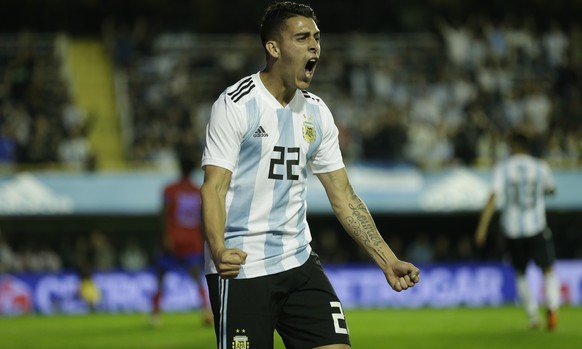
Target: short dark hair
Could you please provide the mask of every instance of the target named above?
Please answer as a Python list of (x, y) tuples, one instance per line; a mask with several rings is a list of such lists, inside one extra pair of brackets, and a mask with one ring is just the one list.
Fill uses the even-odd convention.
[(175, 148), (175, 152), (181, 176), (184, 177), (188, 177), (192, 174), (196, 167), (199, 163), (199, 153), (197, 147), (182, 143), (179, 143)]
[(301, 16), (313, 19), (317, 24), (317, 18), (313, 9), (309, 5), (290, 1), (278, 1), (268, 6), (265, 11), (260, 24), (260, 33), (261, 41), (263, 45), (270, 39), (271, 39), (273, 34), (279, 30), (284, 21), (292, 17)]
[(531, 145), (530, 140), (530, 139), (526, 134), (521, 131), (511, 131), (509, 142), (510, 140), (510, 145), (519, 147), (521, 149), (525, 150), (529, 150)]
[(178, 161), (180, 172), (181, 177), (189, 177), (192, 173), (196, 167), (196, 163), (194, 159), (190, 157), (183, 156), (178, 159)]

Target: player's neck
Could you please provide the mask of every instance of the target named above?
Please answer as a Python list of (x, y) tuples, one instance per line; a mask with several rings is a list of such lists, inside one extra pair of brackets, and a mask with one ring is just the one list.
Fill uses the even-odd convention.
[(285, 108), (291, 101), (295, 95), (296, 91), (296, 88), (291, 88), (287, 87), (283, 78), (280, 74), (276, 74), (271, 68), (266, 68), (258, 74), (261, 80), (261, 81), (265, 87), (278, 102)]

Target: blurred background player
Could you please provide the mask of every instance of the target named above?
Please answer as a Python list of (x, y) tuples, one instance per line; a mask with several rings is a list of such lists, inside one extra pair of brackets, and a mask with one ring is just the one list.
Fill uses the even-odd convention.
[(185, 150), (181, 148), (178, 152), (178, 158), (180, 169), (180, 178), (165, 187), (163, 193), (163, 239), (162, 243), (163, 251), (157, 263), (158, 288), (152, 299), (152, 306), (151, 323), (155, 325), (159, 324), (163, 291), (163, 283), (166, 272), (172, 269), (182, 269), (190, 274), (197, 286), (202, 304), (202, 314), (204, 323), (208, 325), (212, 324), (212, 313), (210, 309), (205, 287), (201, 280), (201, 272), (203, 264), (204, 239), (201, 218), (201, 203), (199, 187), (192, 182), (191, 175), (199, 160), (194, 156), (195, 149)]
[(547, 328), (553, 330), (557, 325), (557, 311), (560, 303), (559, 282), (554, 272), (553, 266), (555, 259), (555, 254), (552, 233), (547, 224), (544, 197), (555, 192), (555, 184), (553, 175), (547, 163), (533, 157), (529, 154), (529, 140), (523, 133), (515, 132), (510, 138), (511, 156), (496, 166), (493, 177), (493, 188), (487, 203), (482, 212), (475, 237), (477, 246), (484, 246), (489, 225), (498, 201), (501, 208), (500, 224), (504, 235), (507, 239), (507, 245), (516, 274), (516, 287), (520, 300), (525, 307), (532, 328), (539, 328), (539, 313), (537, 301), (530, 292), (525, 275), (527, 264), (532, 260), (542, 269), (544, 277), (544, 292), (547, 310)]
[(75, 261), (76, 268), (79, 278), (79, 284), (78, 295), (87, 305), (90, 312), (96, 311), (102, 299), (101, 291), (94, 281), (93, 274), (96, 270), (96, 255), (97, 251), (92, 244), (91, 237), (89, 236), (80, 235), (76, 238), (74, 247)]

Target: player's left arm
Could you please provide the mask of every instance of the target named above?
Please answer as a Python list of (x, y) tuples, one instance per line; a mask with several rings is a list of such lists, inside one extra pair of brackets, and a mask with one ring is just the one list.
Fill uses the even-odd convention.
[(411, 263), (400, 261), (381, 236), (367, 207), (351, 186), (345, 168), (330, 172), (316, 174), (325, 189), (335, 215), (348, 233), (359, 245), (363, 247), (384, 273), (389, 284), (396, 291), (401, 291), (413, 286), (420, 281), (419, 276), (420, 270)]

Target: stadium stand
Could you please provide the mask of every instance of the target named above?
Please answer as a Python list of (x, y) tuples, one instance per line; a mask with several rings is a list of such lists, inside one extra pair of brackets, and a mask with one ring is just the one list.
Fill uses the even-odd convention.
[[(578, 97), (581, 87), (579, 72), (580, 58), (580, 30), (574, 27), (568, 32), (555, 25), (540, 31), (527, 21), (500, 23), (483, 18), (458, 26), (439, 20), (438, 31), (433, 33), (384, 35), (330, 34), (325, 36), (324, 64), (318, 65), (318, 75), (310, 89), (328, 100), (341, 132), (344, 155), (349, 161), (377, 160), (396, 165), (412, 165), (424, 169), (436, 169), (459, 165), (487, 167), (506, 154), (505, 135), (512, 129), (522, 129), (536, 140), (536, 152), (555, 166), (568, 168), (580, 166), (582, 110)], [(209, 107), (221, 88), (243, 74), (261, 69), (264, 59), (253, 35), (198, 35), (194, 33), (150, 34), (147, 41), (127, 33), (127, 27), (122, 31), (110, 30), (108, 38), (112, 43), (111, 56), (120, 72), (125, 76), (128, 106), (126, 113), (130, 122), (129, 157), (135, 161), (165, 162), (172, 144), (183, 138), (201, 137)]]
[[(578, 97), (580, 93), (581, 31), (576, 25), (564, 30), (555, 22), (546, 28), (535, 28), (531, 22), (497, 22), (480, 17), (461, 25), (438, 20), (437, 31), (412, 34), (330, 34), (325, 37), (323, 63), (318, 68), (318, 76), (310, 89), (328, 100), (341, 132), (341, 144), (347, 161), (374, 160), (390, 165), (410, 165), (425, 169), (436, 169), (459, 165), (487, 167), (507, 152), (504, 137), (510, 129), (521, 128), (537, 140), (537, 152), (554, 166), (568, 168), (579, 166), (582, 152), (582, 107)], [(50, 164), (75, 169), (94, 168), (97, 155), (103, 169), (122, 168), (124, 161), (164, 169), (174, 168), (173, 145), (186, 140), (199, 144), (210, 105), (222, 88), (243, 74), (261, 69), (264, 59), (256, 38), (251, 34), (222, 35), (183, 33), (152, 33), (143, 19), (132, 26), (105, 24), (102, 40), (89, 43), (53, 34), (36, 34), (28, 32), (3, 36), (0, 46), (0, 73), (2, 77), (0, 159), (4, 166)], [(86, 56), (92, 57), (92, 64), (77, 64)], [(50, 103), (41, 103), (39, 96), (51, 96)]]
[(7, 170), (36, 170), (45, 168), (70, 169), (82, 168), (89, 155), (89, 146), (87, 141), (88, 123), (82, 112), (75, 104), (70, 91), (64, 61), (65, 52), (64, 47), (65, 37), (61, 35), (21, 32), (17, 34), (0, 34), (0, 78), (2, 83), (0, 90), (0, 165)]

